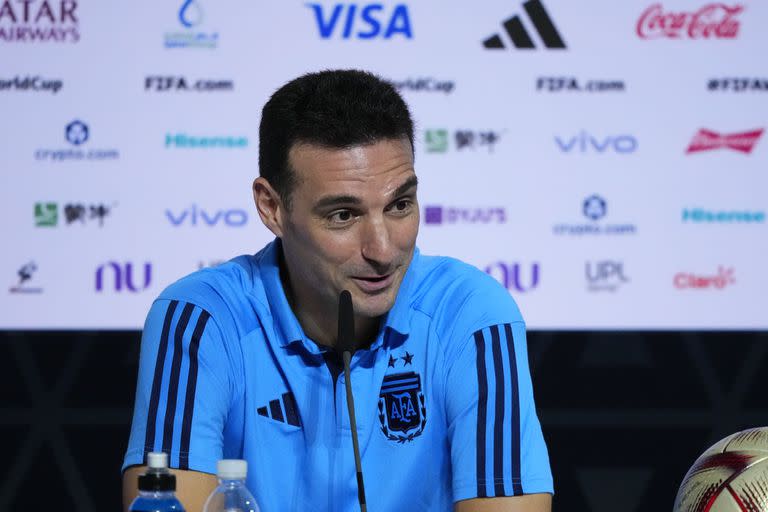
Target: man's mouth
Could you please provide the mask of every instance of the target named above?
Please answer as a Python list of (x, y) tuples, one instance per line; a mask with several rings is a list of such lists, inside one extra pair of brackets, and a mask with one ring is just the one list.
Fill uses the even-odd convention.
[(375, 293), (380, 292), (388, 288), (394, 280), (394, 272), (381, 276), (376, 275), (364, 276), (355, 276), (351, 278), (361, 290), (366, 293)]

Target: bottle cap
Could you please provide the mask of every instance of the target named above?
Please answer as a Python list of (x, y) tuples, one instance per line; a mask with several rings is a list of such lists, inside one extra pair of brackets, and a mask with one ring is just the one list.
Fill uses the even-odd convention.
[(217, 462), (217, 476), (222, 479), (245, 479), (247, 474), (247, 461), (238, 459), (224, 459)]
[(168, 455), (163, 452), (151, 452), (147, 454), (147, 466), (151, 469), (160, 469), (168, 467)]

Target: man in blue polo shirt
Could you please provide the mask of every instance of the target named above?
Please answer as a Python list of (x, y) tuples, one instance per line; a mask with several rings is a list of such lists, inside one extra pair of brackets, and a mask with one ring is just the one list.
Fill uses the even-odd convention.
[(249, 462), (248, 485), (264, 511), (351, 511), (359, 509), (344, 377), (336, 346), (338, 296), (343, 289), (351, 293), (355, 314), (355, 345), (351, 375), (367, 501), (371, 511), (550, 511), (553, 488), (546, 447), (536, 414), (528, 368), (524, 321), (509, 294), (490, 277), (470, 266), (450, 258), (422, 256), (415, 247), (419, 218), (413, 157), (413, 125), (406, 105), (391, 85), (370, 74), (357, 71), (329, 71), (302, 76), (279, 89), (264, 107), (260, 129), (260, 174), (253, 187), (257, 211), (277, 239), (252, 256), (241, 256), (223, 265), (188, 275), (162, 292), (150, 310), (143, 333), (134, 419), (124, 465), (124, 503), (131, 503), (147, 452), (166, 451), (178, 478), (178, 494), (189, 512), (198, 510), (215, 485), (216, 460), (241, 457)]

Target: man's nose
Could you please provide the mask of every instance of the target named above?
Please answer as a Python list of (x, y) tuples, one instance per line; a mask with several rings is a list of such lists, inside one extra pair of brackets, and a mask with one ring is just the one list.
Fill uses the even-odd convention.
[(363, 258), (372, 263), (387, 265), (391, 263), (391, 257), (392, 253), (390, 236), (386, 220), (382, 217), (375, 218), (367, 218), (362, 232), (361, 249)]

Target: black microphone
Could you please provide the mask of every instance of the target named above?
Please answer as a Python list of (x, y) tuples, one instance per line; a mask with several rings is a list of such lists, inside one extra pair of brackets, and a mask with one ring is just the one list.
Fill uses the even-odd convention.
[(361, 512), (367, 512), (362, 469), (356, 424), (355, 410), (351, 382), (351, 372), (350, 367), (352, 354), (354, 350), (354, 314), (350, 291), (344, 290), (339, 295), (339, 307), (337, 349), (342, 351), (345, 379), (347, 400), (352, 436), (354, 455), (357, 474), (358, 496)]

